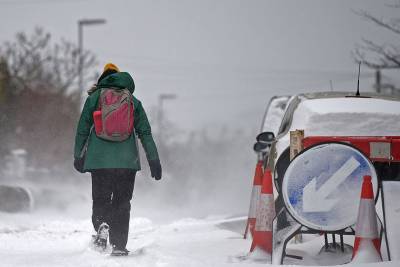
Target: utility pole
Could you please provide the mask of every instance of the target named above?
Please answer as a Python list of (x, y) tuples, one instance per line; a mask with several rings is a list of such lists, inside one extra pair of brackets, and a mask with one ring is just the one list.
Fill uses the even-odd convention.
[(78, 21), (78, 72), (78, 82), (79, 90), (82, 91), (83, 89), (83, 26), (98, 25), (107, 23), (105, 19), (82, 19)]

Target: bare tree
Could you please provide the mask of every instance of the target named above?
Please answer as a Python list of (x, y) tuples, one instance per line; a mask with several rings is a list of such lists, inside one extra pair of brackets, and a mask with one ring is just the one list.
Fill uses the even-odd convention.
[[(72, 158), (72, 146), (74, 131), (79, 115), (82, 89), (78, 90), (77, 84), (79, 69), (79, 51), (76, 44), (63, 40), (54, 44), (51, 41), (51, 35), (40, 28), (36, 28), (32, 34), (18, 33), (13, 41), (4, 43), (0, 48), (0, 147), (7, 152), (1, 151), (0, 158), (10, 150), (18, 148), (25, 149), (28, 153), (29, 160), (32, 165), (49, 168), (68, 163)], [(83, 70), (84, 77), (88, 77), (89, 69), (96, 64), (95, 56), (86, 50), (83, 54)]]
[[(9, 85), (10, 77), (7, 64), (4, 59), (0, 58), (0, 137), (4, 144), (0, 144), (0, 159), (8, 152), (8, 148), (6, 144), (10, 137), (10, 133), (9, 129), (14, 127), (14, 126), (7, 111), (9, 110), (6, 102), (10, 96), (9, 95), (9, 90), (7, 90), (7, 86)], [(4, 166), (4, 160), (0, 160), (0, 168)]]
[[(78, 67), (79, 61), (79, 51), (76, 44), (63, 40), (59, 43), (52, 45), (50, 33), (46, 33), (42, 28), (36, 28), (31, 36), (24, 33), (17, 33), (15, 41), (5, 43), (0, 51), (0, 56), (7, 62), (11, 77), (17, 93), (26, 90), (34, 91), (39, 90), (43, 92), (61, 92), (68, 95), (72, 90), (68, 89), (76, 89), (79, 69)], [(82, 55), (83, 61), (83, 73), (84, 77), (88, 76), (88, 70), (96, 64), (95, 56), (88, 51), (84, 51)]]
[[(400, 68), (400, 46), (393, 44), (378, 43), (374, 41), (367, 39), (363, 39), (361, 44), (357, 44), (355, 49), (353, 53), (355, 60), (375, 69), (396, 69)], [(378, 17), (366, 11), (363, 10), (359, 11), (353, 11), (358, 15), (364, 19), (400, 37), (400, 18), (393, 18), (387, 19)], [(388, 7), (393, 8), (400, 9), (400, 1), (399, 1), (391, 5), (388, 5)]]

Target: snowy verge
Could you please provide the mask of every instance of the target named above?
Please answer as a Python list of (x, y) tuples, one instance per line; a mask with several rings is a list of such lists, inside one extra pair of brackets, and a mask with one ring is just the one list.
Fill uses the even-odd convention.
[[(182, 219), (166, 225), (156, 225), (151, 220), (144, 218), (131, 218), (131, 230), (127, 247), (132, 253), (127, 257), (111, 257), (108, 252), (100, 253), (91, 249), (89, 243), (93, 232), (90, 220), (71, 220), (59, 218), (48, 218), (31, 215), (17, 215), (1, 214), (4, 219), (0, 225), (0, 266), (139, 266), (143, 267), (150, 266), (239, 266), (258, 266), (267, 264), (266, 259), (259, 255), (248, 256), (251, 240), (243, 238), (243, 234), (220, 228), (221, 224), (235, 223), (241, 220), (234, 219), (224, 220), (213, 218), (200, 220), (196, 219)], [(291, 253), (304, 253), (319, 250), (322, 244), (316, 239), (311, 239), (303, 244), (294, 244), (289, 247)], [(385, 263), (375, 264), (347, 265), (350, 266), (399, 266), (399, 262), (387, 262)], [(298, 261), (291, 264), (307, 263)]]

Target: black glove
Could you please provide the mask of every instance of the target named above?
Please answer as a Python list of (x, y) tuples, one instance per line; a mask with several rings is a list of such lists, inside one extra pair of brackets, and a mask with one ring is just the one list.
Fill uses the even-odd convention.
[(157, 180), (160, 180), (162, 176), (162, 168), (159, 160), (157, 159), (155, 160), (149, 160), (149, 164), (151, 172), (151, 176)]
[(84, 157), (80, 158), (75, 158), (74, 161), (74, 167), (78, 172), (83, 173), (84, 173)]

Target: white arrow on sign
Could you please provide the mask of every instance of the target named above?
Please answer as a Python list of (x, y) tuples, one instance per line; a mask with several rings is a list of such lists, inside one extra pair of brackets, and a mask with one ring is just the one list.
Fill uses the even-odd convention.
[(317, 190), (316, 185), (316, 176), (304, 187), (303, 192), (303, 212), (326, 212), (332, 209), (339, 200), (339, 198), (327, 199), (327, 198), (341, 183), (345, 181), (348, 176), (360, 166), (360, 163), (353, 157), (352, 157), (338, 170)]

